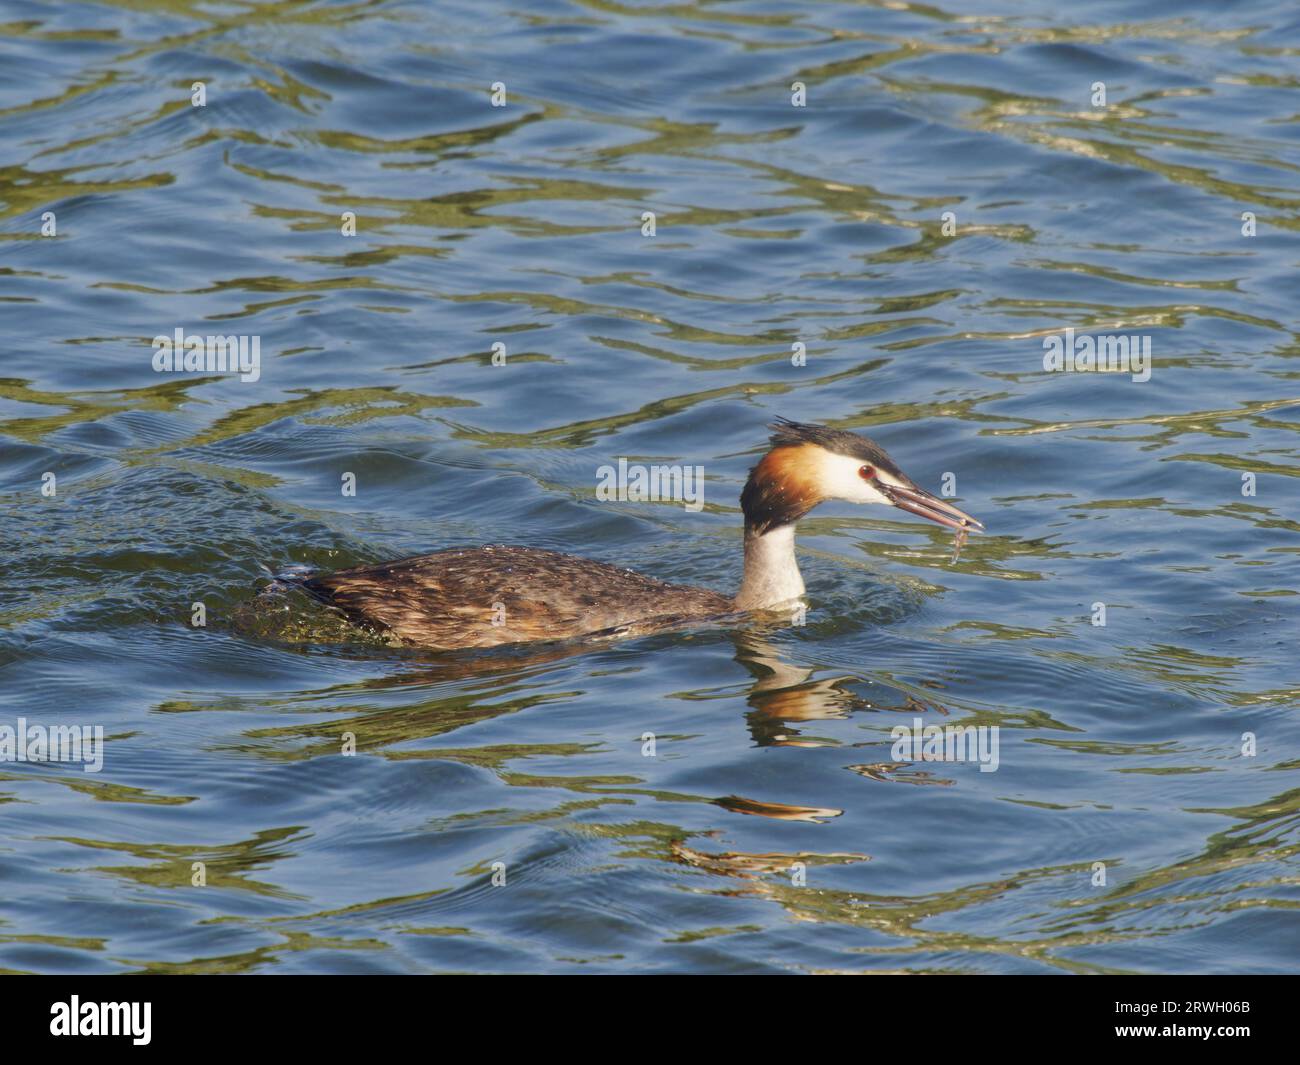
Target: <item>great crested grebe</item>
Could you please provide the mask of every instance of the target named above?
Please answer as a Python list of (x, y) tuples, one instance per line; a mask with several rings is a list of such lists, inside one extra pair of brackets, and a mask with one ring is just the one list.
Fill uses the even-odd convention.
[(679, 627), (687, 623), (741, 612), (780, 608), (799, 600), (805, 589), (794, 554), (794, 523), (827, 499), (892, 505), (957, 530), (959, 538), (982, 523), (920, 488), (905, 475), (877, 443), (852, 432), (782, 420), (771, 426), (770, 449), (750, 472), (740, 498), (745, 520), (743, 580), (734, 599), (705, 588), (665, 583), (624, 568), (544, 549), (510, 546), (450, 549), (390, 562), (313, 575), (292, 582), (350, 618), (409, 646), (452, 650), (584, 637), (624, 637)]

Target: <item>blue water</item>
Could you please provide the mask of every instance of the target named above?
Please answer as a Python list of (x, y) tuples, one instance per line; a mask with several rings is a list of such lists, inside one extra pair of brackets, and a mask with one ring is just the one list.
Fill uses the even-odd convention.
[[(615, 3), (603, 1), (0, 3), (0, 723), (103, 727), (103, 764), (0, 762), (0, 972), (1281, 972), (1300, 968), (1300, 698), (1295, 663), (1300, 578), (1298, 302), (1300, 15), (1289, 2)], [(566, 550), (730, 593), (740, 578), (739, 490), (776, 415), (870, 433), (917, 482), (937, 491), (950, 474), (961, 505), (986, 523), (954, 564), (947, 531), (891, 509), (829, 504), (799, 526), (807, 624), (750, 624), (521, 654), (428, 656), (379, 646), (303, 600), (262, 596), (269, 571), (357, 564), (456, 545), (503, 541)], [(154, 372), (152, 338), (175, 330), (260, 337), (260, 375)], [(706, 506), (596, 499), (597, 469), (618, 460), (703, 466)], [(1044, 340), (1069, 328), (1084, 336), (1148, 338), (1151, 374), (1045, 371)], [(890, 729), (921, 724), (998, 727), (999, 766), (896, 759)]]

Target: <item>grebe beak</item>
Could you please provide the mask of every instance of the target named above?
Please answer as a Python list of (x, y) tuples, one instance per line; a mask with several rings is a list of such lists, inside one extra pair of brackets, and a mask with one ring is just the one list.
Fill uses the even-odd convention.
[(905, 487), (888, 484), (876, 479), (875, 486), (896, 507), (953, 529), (982, 531), (986, 528), (981, 522), (954, 506), (916, 486)]

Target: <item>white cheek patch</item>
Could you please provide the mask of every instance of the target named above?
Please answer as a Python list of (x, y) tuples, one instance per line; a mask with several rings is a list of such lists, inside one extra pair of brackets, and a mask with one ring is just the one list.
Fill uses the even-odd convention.
[[(822, 493), (827, 498), (857, 503), (872, 503), (889, 504), (890, 500), (859, 473), (862, 466), (868, 464), (857, 458), (825, 452), (821, 470)], [(878, 472), (877, 476), (885, 476)]]

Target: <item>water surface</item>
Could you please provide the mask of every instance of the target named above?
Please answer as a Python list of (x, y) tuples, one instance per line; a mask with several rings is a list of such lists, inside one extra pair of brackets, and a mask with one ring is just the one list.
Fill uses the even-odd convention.
[[(1290, 3), (616, 3), (604, 1), (4, 3), (0, 35), (0, 721), (103, 726), (104, 765), (0, 763), (0, 970), (22, 972), (1282, 972), (1300, 957), (1300, 694), (1295, 666), (1300, 565), (1296, 238), (1300, 223), (1300, 20)], [(563, 654), (425, 657), (354, 638), (303, 602), (258, 600), (269, 571), (350, 565), (466, 543), (511, 542), (561, 549), (730, 592), (740, 575), (739, 489), (775, 415), (868, 432), (922, 485), (953, 477), (961, 504), (988, 524), (954, 563), (946, 531), (881, 508), (824, 507), (800, 526), (807, 624), (696, 629)], [(260, 378), (153, 371), (151, 338), (176, 330), (261, 337)], [(619, 460), (704, 466), (706, 506), (596, 500), (596, 469)], [(999, 727), (999, 767), (897, 761), (890, 729), (921, 722)], [(1044, 336), (1150, 337), (1151, 376), (1043, 371)]]

